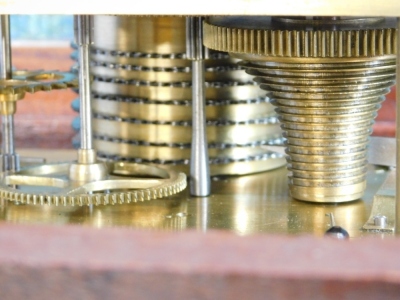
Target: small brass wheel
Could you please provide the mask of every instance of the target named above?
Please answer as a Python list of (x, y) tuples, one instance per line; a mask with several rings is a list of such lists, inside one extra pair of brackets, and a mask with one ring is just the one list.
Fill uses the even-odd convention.
[(63, 89), (71, 87), (76, 87), (78, 83), (76, 76), (72, 73), (55, 71), (29, 71), (19, 70), (13, 72), (13, 79), (7, 80), (0, 80), (0, 94), (19, 94), (27, 92), (32, 93), (38, 91), (48, 91), (58, 89)]
[(75, 181), (69, 179), (68, 173), (70, 169), (71, 163), (48, 164), (29, 168), (16, 172), (5, 172), (0, 175), (0, 198), (25, 204), (74, 206), (93, 205), (122, 204), (155, 199), (170, 196), (180, 192), (186, 188), (186, 175), (157, 167), (141, 164), (121, 162), (106, 163), (109, 175), (104, 179), (80, 184)]
[(25, 93), (32, 93), (40, 91), (46, 91), (69, 88), (78, 86), (78, 81), (75, 75), (71, 73), (55, 71), (14, 71), (12, 75), (12, 79), (4, 79), (0, 80), (0, 113), (3, 115), (11, 115), (16, 113), (16, 101), (23, 99), (25, 97)]

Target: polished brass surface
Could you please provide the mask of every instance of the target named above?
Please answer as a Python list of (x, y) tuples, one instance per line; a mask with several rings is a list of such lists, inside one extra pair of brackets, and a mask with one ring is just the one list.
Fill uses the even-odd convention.
[(105, 180), (108, 176), (108, 169), (106, 164), (97, 161), (96, 156), (96, 151), (92, 149), (78, 149), (78, 158), (77, 162), (71, 163), (68, 174), (69, 179), (74, 182), (74, 185), (81, 184), (85, 184), (89, 182), (96, 181)]
[[(91, 67), (92, 74), (99, 77), (110, 78), (108, 77), (124, 78), (124, 80), (134, 80), (148, 82), (166, 83), (175, 82), (191, 82), (191, 68), (186, 67), (182, 68), (173, 67), (162, 69), (158, 67), (151, 68), (147, 67), (130, 65), (122, 65), (116, 66), (112, 63), (112, 67), (107, 64), (104, 65), (94, 62), (94, 66)], [(214, 81), (227, 81), (248, 82), (252, 80), (252, 76), (245, 73), (241, 68), (233, 66), (216, 65), (215, 67), (206, 68), (205, 77), (205, 82)]]
[[(16, 101), (23, 99), (25, 96), (25, 92), (19, 92), (21, 93), (9, 94), (0, 94), (0, 111), (1, 115), (11, 115), (16, 113)], [(7, 80), (7, 82), (14, 81), (12, 80)]]
[[(202, 198), (190, 197), (187, 190), (179, 194), (162, 199), (128, 204), (87, 207), (42, 206), (26, 205), (18, 203), (10, 203), (0, 206), (0, 219), (8, 222), (24, 224), (78, 224), (100, 228), (118, 226), (157, 230), (179, 231), (185, 229), (193, 229), (204, 232), (213, 229), (229, 230), (240, 235), (267, 233), (290, 234), (311, 234), (322, 237), (330, 225), (326, 213), (333, 213), (337, 224), (347, 230), (352, 238), (358, 238), (368, 235), (377, 235), (381, 237), (392, 236), (388, 233), (367, 232), (360, 229), (368, 218), (372, 203), (373, 196), (387, 176), (386, 168), (376, 168), (370, 167), (367, 176), (367, 187), (365, 195), (359, 200), (341, 204), (316, 204), (298, 201), (291, 199), (288, 194), (287, 183), (287, 172), (284, 167), (267, 172), (243, 176), (223, 176), (214, 178), (212, 182), (212, 196)], [(31, 156), (33, 151), (27, 151)]]
[[(187, 105), (181, 105), (140, 103), (116, 101), (112, 101), (98, 98), (94, 98), (92, 106), (94, 112), (103, 115), (109, 115), (124, 118), (132, 118), (142, 120), (163, 122), (184, 121), (192, 121), (191, 106)], [(234, 121), (243, 121), (259, 119), (263, 118), (269, 115), (275, 115), (273, 106), (265, 100), (264, 102), (229, 104), (224, 105), (217, 103), (214, 105), (206, 105), (206, 116), (207, 120), (220, 120), (222, 119)]]
[[(370, 19), (338, 18), (336, 22), (326, 18), (262, 17), (251, 18), (243, 17), (211, 17), (205, 24), (205, 45), (213, 49), (233, 53), (234, 57), (243, 59), (242, 64), (250, 75), (254, 75), (261, 88), (268, 91), (281, 121), (289, 158), (289, 187), (291, 196), (297, 199), (313, 202), (339, 202), (352, 201), (360, 198), (366, 185), (365, 178), (366, 166), (358, 163), (365, 157), (372, 121), (376, 115), (384, 94), (388, 93), (395, 80), (396, 29), (392, 19)], [(350, 167), (342, 165), (343, 159), (351, 161), (351, 156), (357, 161)], [(304, 171), (304, 162), (318, 164)], [(330, 164), (326, 170), (320, 166), (326, 163)]]
[(121, 17), (96, 15), (94, 18), (94, 28), (101, 28), (101, 30), (95, 30), (93, 40), (96, 47), (106, 50), (133, 51), (138, 52), (163, 54), (184, 53), (186, 49), (185, 40), (185, 18), (181, 17), (171, 17), (169, 16), (152, 18), (140, 16), (125, 16)]
[[(115, 82), (109, 81), (111, 82), (95, 80), (92, 85), (93, 92), (102, 94), (121, 95), (136, 97), (150, 100), (165, 101), (182, 101), (191, 99), (191, 88), (189, 85), (183, 86), (171, 84), (164, 86), (138, 85), (132, 84), (132, 85)], [(233, 100), (254, 99), (260, 97), (264, 97), (266, 93), (263, 91), (256, 85), (248, 83), (238, 84), (231, 82), (231, 85), (222, 85), (206, 86), (206, 99), (215, 100)]]
[[(191, 127), (188, 126), (168, 124), (136, 124), (133, 122), (128, 122), (95, 118), (93, 121), (93, 132), (98, 135), (112, 137), (116, 139), (131, 140), (159, 144), (165, 143), (169, 144), (176, 143), (187, 144), (191, 142)], [(281, 130), (278, 123), (264, 124), (241, 124), (237, 124), (218, 126), (207, 126), (207, 137), (209, 143), (217, 143), (239, 145), (247, 144), (270, 139), (278, 139), (281, 135)]]
[[(154, 160), (171, 161), (178, 161), (189, 160), (191, 151), (190, 147), (185, 148), (183, 147), (178, 147), (162, 146), (136, 145), (127, 143), (103, 140), (94, 138), (94, 145), (96, 149), (107, 149), (107, 154), (113, 156), (113, 155), (132, 159), (137, 158), (154, 161)], [(245, 159), (249, 157), (262, 155), (266, 153), (262, 146), (250, 146), (248, 147), (215, 148), (209, 148), (208, 150), (209, 156), (211, 160), (220, 158), (222, 159), (229, 157), (233, 160)]]
[[(285, 158), (280, 155), (267, 151), (257, 156), (250, 156), (238, 159), (222, 157), (218, 158), (214, 158), (210, 157), (210, 176), (222, 175), (226, 176), (233, 175), (243, 175), (268, 171), (284, 166), (286, 162)], [(148, 163), (155, 165), (159, 165), (164, 169), (178, 171), (189, 175), (189, 159), (163, 161), (158, 158)], [(141, 158), (132, 151), (128, 156), (124, 156), (117, 154), (99, 152), (99, 159), (106, 161), (110, 160), (117, 161), (125, 161), (142, 162), (147, 160), (142, 158)], [(117, 150), (124, 149), (124, 145)]]

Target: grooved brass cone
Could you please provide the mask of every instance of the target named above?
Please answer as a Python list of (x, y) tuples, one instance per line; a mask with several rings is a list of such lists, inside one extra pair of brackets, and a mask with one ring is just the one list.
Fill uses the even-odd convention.
[(362, 196), (365, 188), (366, 154), (368, 139), (373, 121), (384, 95), (394, 83), (395, 75), (395, 61), (392, 55), (380, 59), (342, 64), (340, 60), (332, 59), (332, 63), (322, 63), (317, 59), (309, 59), (307, 63), (288, 63), (282, 58), (282, 63), (274, 62), (249, 61), (242, 63), (249, 73), (256, 76), (255, 80), (260, 83), (261, 88), (270, 92), (272, 101), (281, 120), (287, 147), (290, 191), (292, 197), (301, 200), (316, 202), (339, 202), (356, 200)]
[(241, 64), (260, 85), (262, 89), (268, 91), (279, 116), (286, 139), (289, 168), (289, 186), (291, 194), (296, 199), (315, 202), (339, 202), (356, 200), (362, 196), (365, 188), (366, 152), (372, 124), (384, 95), (388, 93), (395, 80), (395, 59), (397, 40), (396, 24), (394, 19), (386, 18), (359, 18), (335, 17), (335, 19), (320, 17), (258, 17), (217, 16), (208, 18), (204, 25), (204, 42), (207, 47), (216, 50), (229, 52), (232, 57), (244, 60)]

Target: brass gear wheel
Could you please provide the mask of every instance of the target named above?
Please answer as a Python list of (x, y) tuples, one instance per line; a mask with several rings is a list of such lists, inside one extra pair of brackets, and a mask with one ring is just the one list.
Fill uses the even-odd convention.
[(78, 80), (75, 74), (65, 72), (53, 71), (27, 71), (22, 70), (13, 72), (12, 79), (0, 80), (0, 111), (2, 115), (8, 115), (16, 113), (16, 101), (23, 99), (26, 92), (31, 93), (42, 91), (46, 91), (69, 88), (73, 88), (78, 86)]
[(13, 79), (7, 80), (0, 80), (0, 94), (4, 95), (7, 94), (19, 94), (27, 92), (31, 93), (39, 91), (47, 91), (59, 89), (63, 89), (71, 87), (75, 87), (78, 85), (78, 81), (75, 75), (71, 73), (55, 71), (21, 71), (23, 70), (13, 72)]
[[(396, 38), (396, 30), (391, 19), (376, 20), (370, 24), (371, 28), (358, 29), (352, 19), (345, 20), (334, 27), (327, 26), (323, 23), (294, 22), (286, 29), (281, 27), (288, 27), (288, 20), (297, 20), (293, 18), (277, 18), (255, 17), (248, 18), (222, 17), (212, 17), (210, 23), (204, 21), (204, 45), (212, 49), (232, 53), (241, 53), (268, 56), (270, 61), (279, 58), (362, 58), (395, 54), (397, 45)], [(316, 28), (311, 31), (309, 24)], [(367, 19), (359, 19), (362, 21)]]
[(56, 205), (70, 206), (120, 204), (137, 202), (170, 196), (180, 192), (186, 188), (186, 174), (169, 171), (162, 168), (141, 164), (121, 162), (106, 163), (110, 175), (105, 179), (74, 185), (74, 182), (68, 179), (68, 173), (71, 163), (50, 164), (28, 168), (17, 172), (6, 172), (1, 175), (0, 190), (0, 198), (24, 204), (45, 205)]

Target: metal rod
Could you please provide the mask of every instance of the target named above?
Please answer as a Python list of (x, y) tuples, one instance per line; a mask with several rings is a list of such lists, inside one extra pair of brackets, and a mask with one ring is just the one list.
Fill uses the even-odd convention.
[(186, 17), (186, 52), (187, 58), (192, 60), (192, 139), (190, 165), (190, 191), (191, 195), (204, 197), (209, 195), (211, 190), (210, 173), (208, 154), (208, 148), (206, 128), (205, 105), (205, 80), (204, 75), (205, 71), (204, 64), (204, 59), (207, 55), (207, 50), (203, 47), (202, 18), (198, 17)]
[[(399, 166), (400, 162), (400, 150), (399, 152), (400, 146), (400, 18), (397, 18), (397, 58), (396, 81), (396, 145), (397, 149), (396, 154), (396, 166)], [(400, 167), (396, 167), (396, 210), (395, 229), (395, 233), (400, 236), (400, 192), (399, 194), (400, 188)]]
[(197, 201), (197, 209), (196, 222), (198, 231), (200, 231), (204, 233), (207, 232), (208, 226), (209, 206), (209, 199), (208, 197), (205, 197), (196, 199)]
[(0, 57), (1, 61), (0, 66), (0, 79), (12, 79), (12, 73), (11, 50), (10, 27), (10, 19), (9, 15), (0, 15), (0, 22), (1, 44), (1, 53)]
[(3, 133), (2, 140), (2, 154), (5, 155), (15, 154), (14, 139), (14, 120), (13, 115), (2, 115), (2, 135)]
[(192, 91), (193, 95), (192, 106), (192, 141), (190, 167), (190, 191), (193, 196), (206, 196), (210, 194), (210, 176), (207, 139), (206, 128), (204, 81), (204, 60), (194, 60), (192, 63)]
[(81, 149), (93, 149), (92, 123), (91, 91), (90, 73), (89, 69), (90, 65), (90, 46), (92, 42), (92, 33), (93, 25), (92, 16), (84, 15), (74, 16), (75, 28), (75, 39), (78, 46), (79, 60), (79, 83), (80, 105), (80, 112), (81, 126), (80, 130), (81, 138)]
[(1, 164), (2, 168), (2, 171), (15, 171), (19, 170), (19, 159), (15, 151), (14, 136), (14, 114), (8, 115), (1, 115), (2, 123), (2, 138), (1, 149), (2, 153), (1, 154), (2, 160)]
[(336, 226), (335, 220), (333, 214), (334, 213), (327, 213), (326, 216), (328, 216), (330, 219), (330, 225), (331, 227)]
[[(10, 170), (16, 170), (19, 168), (19, 164), (18, 159), (15, 153), (14, 136), (14, 117), (12, 113), (8, 115), (2, 115), (2, 167), (3, 171)], [(0, 15), (0, 35), (1, 39), (0, 56), (0, 79), (5, 80), (12, 79), (12, 68), (11, 49), (10, 26), (10, 15)]]

